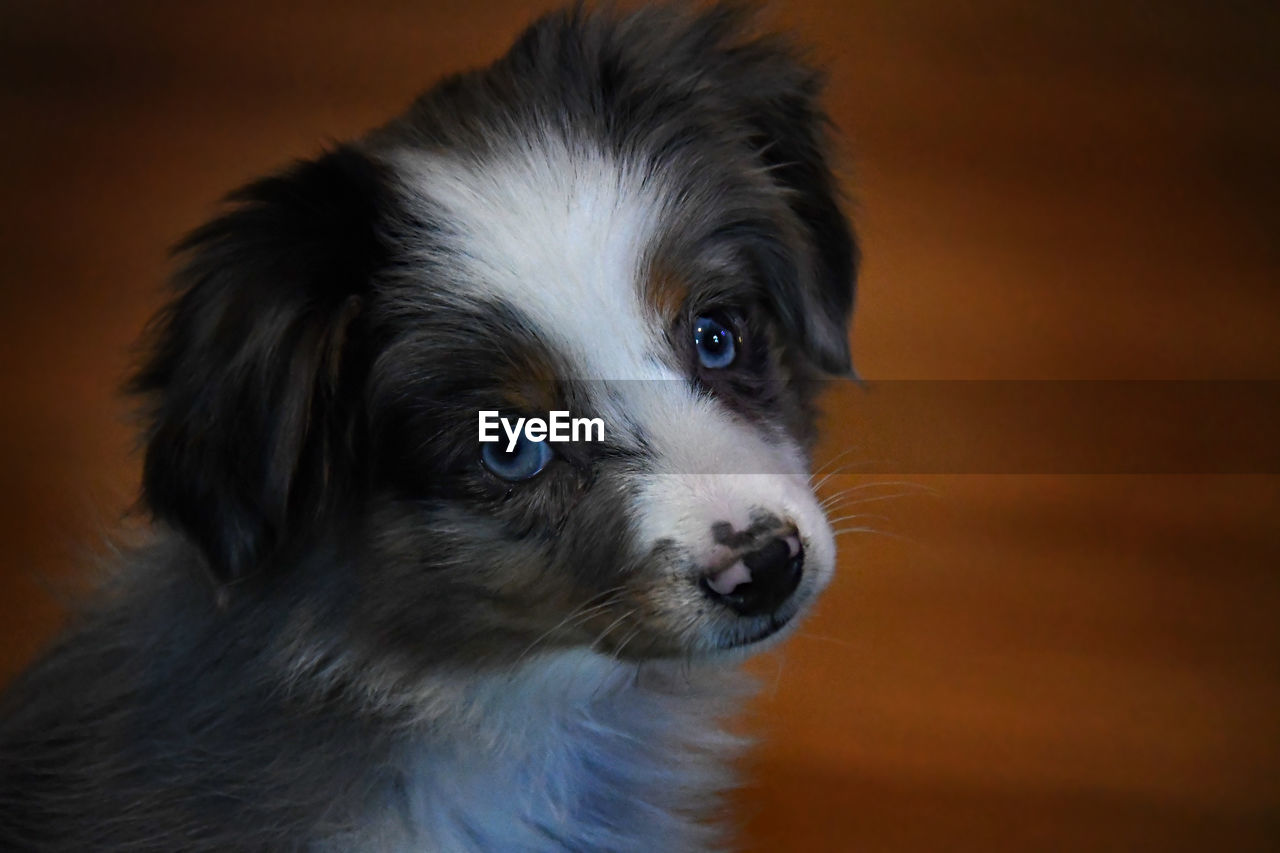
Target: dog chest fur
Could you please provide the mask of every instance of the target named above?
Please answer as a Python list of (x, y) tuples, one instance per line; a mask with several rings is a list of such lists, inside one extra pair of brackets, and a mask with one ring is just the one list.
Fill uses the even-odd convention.
[(542, 657), (515, 671), (486, 678), (459, 691), (442, 683), (423, 688), (451, 695), (449, 717), (417, 724), (430, 734), (406, 744), (398, 755), (381, 804), (376, 804), (357, 835), (333, 838), (324, 849), (590, 851), (711, 850), (721, 831), (704, 817), (715, 808), (712, 792), (724, 790), (730, 782), (725, 764), (740, 743), (716, 725), (732, 695), (742, 692), (742, 675), (676, 665), (623, 664), (592, 652), (567, 652)]

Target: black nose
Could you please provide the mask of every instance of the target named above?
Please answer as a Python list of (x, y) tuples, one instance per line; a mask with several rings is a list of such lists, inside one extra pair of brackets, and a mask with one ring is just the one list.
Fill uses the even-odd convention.
[(751, 616), (774, 612), (796, 590), (802, 576), (804, 556), (803, 549), (797, 538), (775, 537), (761, 547), (740, 557), (740, 561), (747, 571), (743, 572), (736, 565), (704, 580), (702, 585), (705, 592), (714, 599), (724, 603), (740, 615)]

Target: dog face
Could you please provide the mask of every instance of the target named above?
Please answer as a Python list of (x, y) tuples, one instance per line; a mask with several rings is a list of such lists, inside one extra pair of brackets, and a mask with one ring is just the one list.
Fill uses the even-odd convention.
[[(188, 238), (176, 301), (156, 320), (154, 350), (135, 385), (150, 405), (143, 492), (155, 515), (193, 539), (230, 600), (275, 600), (372, 658), (402, 667), (510, 662), (541, 649), (587, 647), (633, 660), (753, 649), (782, 631), (831, 578), (834, 541), (807, 476), (817, 380), (850, 371), (846, 333), (857, 253), (826, 160), (818, 78), (780, 41), (750, 37), (740, 14), (723, 8), (697, 14), (657, 7), (623, 19), (571, 11), (536, 23), (494, 67), (446, 80), (405, 115), (365, 139), (240, 191), (231, 211)], [(603, 441), (480, 445), (476, 417), (484, 409), (515, 418), (563, 410), (604, 423)]]

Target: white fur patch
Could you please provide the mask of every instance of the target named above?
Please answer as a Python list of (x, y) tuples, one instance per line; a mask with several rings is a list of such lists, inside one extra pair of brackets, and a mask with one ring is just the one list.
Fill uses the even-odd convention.
[(463, 266), (462, 286), (475, 298), (500, 298), (517, 307), (579, 371), (580, 378), (616, 380), (675, 379), (678, 375), (656, 358), (662, 338), (646, 314), (638, 285), (648, 263), (646, 253), (657, 233), (663, 201), (655, 180), (645, 181), (636, 169), (589, 148), (574, 150), (571, 144), (550, 136), (483, 163), (418, 152), (403, 155), (399, 161), (411, 185), (445, 213), (455, 252), (450, 261)]

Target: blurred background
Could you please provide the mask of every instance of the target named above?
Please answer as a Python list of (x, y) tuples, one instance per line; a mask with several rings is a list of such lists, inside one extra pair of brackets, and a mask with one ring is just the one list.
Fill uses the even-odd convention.
[[(767, 18), (798, 31), (830, 70), (829, 107), (848, 153), (848, 186), (867, 254), (853, 339), (856, 365), (870, 384), (833, 393), (820, 461), (833, 476), (823, 490), (844, 495), (841, 572), (815, 615), (785, 649), (755, 662), (764, 690), (743, 724), (762, 738), (737, 801), (743, 850), (1280, 850), (1280, 429), (1274, 432), (1280, 357), (1280, 6), (1265, 2), (776, 0)], [(547, 2), (11, 2), (0, 2), (0, 648), (0, 683), (31, 660), (62, 619), (56, 588), (83, 568), (134, 498), (138, 473), (127, 406), (117, 393), (143, 322), (160, 305), (168, 245), (212, 214), (216, 199), (245, 180), (385, 121), (441, 73), (490, 62)]]

